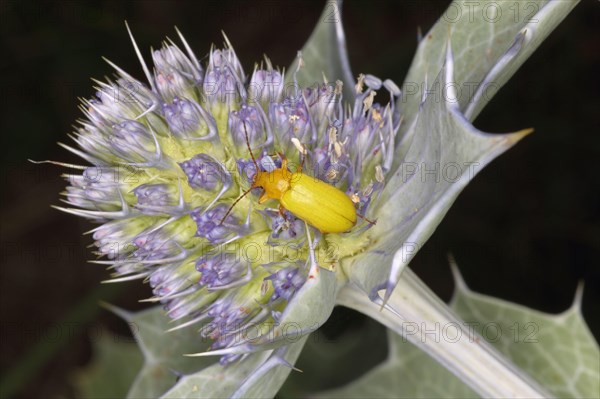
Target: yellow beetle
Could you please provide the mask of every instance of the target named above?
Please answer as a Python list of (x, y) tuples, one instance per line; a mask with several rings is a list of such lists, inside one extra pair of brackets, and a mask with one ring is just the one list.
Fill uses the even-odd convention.
[(303, 220), (323, 233), (340, 233), (349, 230), (356, 224), (357, 216), (354, 204), (346, 194), (335, 187), (316, 178), (304, 174), (300, 171), (293, 173), (287, 169), (287, 161), (283, 156), (281, 167), (270, 172), (256, 171), (251, 188), (261, 188), (265, 190), (259, 200), (260, 205), (272, 198), (278, 200), (280, 204), (280, 210), (286, 209), (297, 217)]
[(281, 167), (269, 172), (260, 170), (251, 150), (245, 124), (243, 122), (248, 149), (256, 168), (251, 187), (234, 202), (221, 221), (222, 223), (236, 203), (253, 189), (260, 188), (264, 190), (259, 200), (259, 205), (273, 198), (279, 201), (281, 214), (286, 209), (298, 218), (303, 220), (323, 233), (340, 233), (349, 230), (356, 224), (357, 214), (354, 204), (346, 194), (337, 188), (325, 182), (302, 173), (302, 166), (294, 173), (289, 171), (287, 165), (287, 159), (281, 154), (282, 163)]

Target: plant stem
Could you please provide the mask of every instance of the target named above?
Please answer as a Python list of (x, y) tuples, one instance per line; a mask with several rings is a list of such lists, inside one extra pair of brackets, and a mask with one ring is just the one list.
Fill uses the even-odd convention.
[[(471, 329), (409, 269), (406, 268), (388, 302), (383, 309), (381, 300), (377, 303), (370, 300), (365, 292), (351, 284), (345, 286), (338, 295), (339, 304), (359, 311), (375, 319), (427, 353), (480, 395), (484, 397), (497, 398), (546, 398), (551, 397), (542, 387), (507, 359), (480, 336)], [(460, 338), (451, 340), (431, 338), (432, 333), (448, 325), (460, 330)]]

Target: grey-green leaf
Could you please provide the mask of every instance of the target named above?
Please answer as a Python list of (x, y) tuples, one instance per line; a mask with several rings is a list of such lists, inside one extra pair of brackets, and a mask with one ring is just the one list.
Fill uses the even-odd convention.
[(127, 337), (101, 335), (98, 341), (94, 342), (93, 349), (93, 361), (83, 369), (78, 371), (74, 378), (74, 384), (79, 398), (111, 398), (125, 397), (136, 375), (142, 366), (143, 358), (136, 344), (132, 342), (127, 342)]
[[(296, 75), (297, 80), (300, 87), (309, 87), (323, 82), (324, 75), (330, 83), (340, 79), (344, 84), (344, 96), (351, 99), (354, 88), (354, 78), (350, 67), (341, 15), (342, 1), (329, 0), (326, 4), (325, 8), (319, 20), (310, 37), (302, 49), (304, 64), (299, 70)], [(294, 74), (298, 68), (298, 59), (296, 59), (289, 68), (286, 74), (286, 84), (294, 81)]]
[(173, 372), (173, 371), (166, 368), (159, 363), (147, 363), (141, 368), (126, 395), (126, 397), (131, 399), (135, 398), (144, 399), (156, 397), (171, 388), (177, 382), (177, 377)]
[(389, 353), (388, 359), (360, 378), (341, 388), (323, 392), (313, 396), (320, 399), (337, 398), (472, 398), (480, 397), (446, 369), (422, 351), (394, 332), (388, 331)]
[[(496, 298), (471, 292), (455, 269), (456, 288), (451, 305), (467, 326), (493, 345), (520, 369), (535, 379), (554, 396), (560, 398), (597, 398), (600, 391), (600, 348), (583, 320), (580, 309), (582, 292), (579, 288), (573, 305), (566, 311), (557, 315), (547, 314)], [(390, 332), (390, 352), (387, 360), (359, 379), (343, 387), (318, 394), (318, 398), (357, 397), (412, 397), (419, 398), (438, 397), (443, 398), (476, 397), (475, 393), (422, 351), (408, 343), (405, 338)], [(456, 336), (446, 332), (445, 326), (441, 325), (422, 337), (422, 339), (446, 339), (456, 343)]]
[(162, 398), (244, 398), (248, 397), (265, 398), (274, 397), (291, 371), (290, 365), (294, 364), (308, 337), (306, 335), (295, 342), (277, 349), (253, 353), (241, 361), (224, 367), (218, 363), (194, 374), (185, 376)]
[(295, 294), (278, 321), (278, 325), (269, 333), (270, 336), (265, 337), (258, 341), (259, 344), (263, 343), (265, 344), (272, 340), (283, 340), (283, 342), (293, 342), (298, 339), (300, 335), (309, 333), (314, 331), (324, 323), (329, 317), (335, 305), (335, 299), (338, 288), (338, 284), (336, 278), (336, 273), (330, 271), (317, 266), (311, 268), (308, 279), (299, 291)]
[(432, 87), (446, 88), (444, 97), (434, 93), (426, 97), (422, 104), (410, 138), (407, 151), (396, 171), (387, 177), (386, 187), (379, 200), (381, 205), (376, 214), (377, 224), (370, 230), (374, 241), (371, 249), (342, 265), (352, 281), (375, 299), (378, 290), (386, 287), (388, 296), (396, 284), (403, 269), (431, 235), (461, 191), (480, 170), (492, 160), (513, 145), (531, 130), (525, 130), (514, 133), (501, 135), (488, 134), (478, 130), (463, 115), (456, 102), (449, 101), (456, 93), (452, 93), (453, 63), (452, 51), (447, 48), (445, 65), (433, 83)]
[(443, 65), (446, 43), (451, 39), (455, 54), (455, 79), (460, 107), (469, 120), (473, 120), (486, 104), (542, 42), (577, 4), (578, 0), (492, 1), (479, 1), (457, 0), (452, 2), (446, 11), (429, 32), (423, 37), (403, 86), (403, 98), (398, 104), (404, 116), (405, 124), (399, 137), (411, 126), (415, 119), (423, 91), (427, 82), (431, 82)]
[(206, 351), (211, 342), (207, 339), (203, 339), (198, 332), (200, 325), (196, 328), (188, 327), (173, 331), (166, 332), (182, 323), (172, 321), (166, 316), (162, 307), (159, 306), (151, 309), (135, 313), (131, 313), (118, 309), (112, 308), (113, 311), (122, 317), (129, 323), (133, 333), (144, 356), (144, 365), (137, 376), (128, 393), (128, 398), (142, 398), (157, 397), (165, 392), (176, 383), (178, 376), (195, 372), (215, 363), (217, 359), (213, 358), (192, 358), (184, 356), (185, 354)]
[(385, 327), (371, 318), (367, 318), (357, 325), (347, 326), (341, 334), (330, 338), (322, 329), (311, 334), (296, 364), (303, 373), (291, 373), (291, 374), (277, 395), (283, 398), (296, 397), (310, 397), (313, 393), (345, 385), (358, 378), (383, 361), (388, 354), (386, 342), (387, 336), (387, 331)]
[(597, 398), (600, 393), (600, 349), (582, 317), (580, 305), (582, 291), (579, 290), (573, 305), (566, 311), (557, 315), (547, 314), (519, 305), (496, 298), (476, 293), (468, 289), (456, 271), (457, 287), (451, 305), (466, 322), (471, 323), (472, 327), (523, 370), (533, 377), (557, 398)]

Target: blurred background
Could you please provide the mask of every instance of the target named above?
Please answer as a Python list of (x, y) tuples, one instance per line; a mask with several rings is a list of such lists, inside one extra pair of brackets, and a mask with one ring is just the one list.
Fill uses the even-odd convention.
[[(178, 26), (199, 57), (207, 53), (212, 43), (222, 44), (221, 29), (228, 35), (247, 73), (267, 53), (274, 65), (288, 66), (315, 26), (326, 2), (292, 1), (147, 1), (86, 3), (74, 1), (28, 2), (1, 0), (0, 5), (0, 129), (3, 140), (1, 171), (0, 366), (3, 393), (17, 398), (69, 398), (77, 395), (72, 385), (75, 371), (90, 362), (92, 341), (101, 333), (128, 334), (127, 325), (98, 305), (101, 300), (132, 310), (144, 308), (137, 300), (150, 296), (149, 288), (138, 281), (116, 285), (100, 285), (109, 274), (101, 266), (89, 264), (91, 237), (82, 234), (94, 225), (48, 207), (58, 202), (65, 183), (59, 176), (63, 169), (52, 165), (32, 165), (26, 159), (80, 162), (55, 142), (67, 142), (75, 120), (81, 116), (77, 98), (94, 95), (91, 79), (112, 75), (111, 69), (100, 57), (105, 56), (140, 80), (143, 76), (123, 23), (127, 19), (147, 60), (150, 47), (158, 48), (166, 35), (175, 38), (174, 26)], [(597, 339), (600, 335), (600, 187), (597, 164), (600, 159), (599, 88), (600, 9), (596, 1), (583, 1), (549, 37), (478, 117), (474, 124), (482, 130), (501, 133), (533, 126), (536, 131), (481, 172), (460, 196), (440, 226), (412, 263), (413, 270), (445, 300), (454, 289), (446, 254), (453, 253), (468, 285), (475, 290), (547, 312), (559, 313), (571, 305), (578, 281), (585, 281), (582, 311)], [(402, 83), (417, 45), (417, 28), (426, 32), (447, 7), (448, 1), (346, 1), (343, 13), (353, 73), (366, 72)], [(366, 322), (361, 315), (339, 308), (321, 332), (330, 340)]]

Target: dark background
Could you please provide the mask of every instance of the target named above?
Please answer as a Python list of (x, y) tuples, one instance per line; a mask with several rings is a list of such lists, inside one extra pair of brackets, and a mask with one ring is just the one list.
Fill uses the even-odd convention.
[[(0, 315), (1, 324), (0, 369), (4, 382), (19, 390), (19, 397), (72, 397), (74, 393), (69, 383), (74, 371), (87, 363), (91, 354), (89, 329), (100, 326), (107, 331), (127, 333), (125, 325), (97, 305), (101, 299), (128, 309), (140, 309), (139, 299), (149, 296), (149, 288), (137, 282), (109, 285), (98, 284), (109, 275), (101, 266), (89, 264), (91, 238), (80, 234), (94, 227), (85, 221), (49, 208), (49, 204), (57, 204), (65, 183), (58, 175), (65, 170), (51, 165), (31, 165), (25, 159), (79, 161), (55, 143), (66, 142), (75, 120), (81, 116), (76, 98), (93, 96), (91, 79), (112, 75), (111, 68), (99, 58), (104, 55), (141, 80), (142, 73), (127, 36), (123, 21), (127, 19), (147, 60), (150, 46), (157, 48), (165, 36), (176, 37), (173, 27), (177, 24), (199, 57), (208, 52), (211, 43), (222, 44), (221, 29), (227, 33), (247, 73), (266, 53), (276, 65), (287, 66), (308, 37), (323, 10), (324, 2), (230, 1), (184, 2), (172, 1), (109, 2), (86, 4), (77, 1), (27, 2), (1, 0), (0, 5), (0, 130), (2, 137)], [(444, 300), (449, 298), (453, 286), (446, 255), (452, 251), (469, 285), (475, 290), (549, 312), (561, 312), (571, 304), (578, 281), (586, 281), (582, 310), (597, 338), (600, 333), (599, 315), (600, 199), (597, 162), (600, 158), (599, 100), (600, 38), (596, 25), (600, 17), (598, 1), (583, 1), (524, 65), (477, 119), (474, 125), (487, 132), (505, 132), (533, 126), (537, 131), (486, 167), (462, 193), (430, 241), (417, 256), (411, 266)], [(354, 73), (367, 72), (402, 83), (415, 50), (418, 25), (426, 32), (448, 4), (442, 1), (348, 1), (343, 8), (350, 58)], [(349, 309), (337, 311), (323, 330), (332, 340), (344, 330), (365, 321)]]

